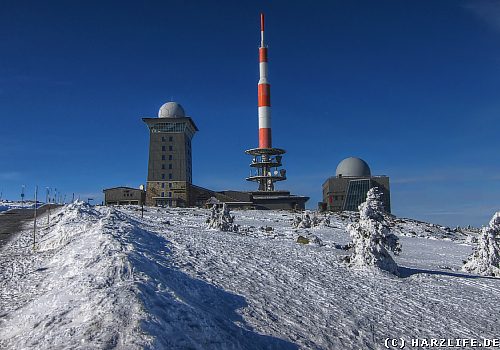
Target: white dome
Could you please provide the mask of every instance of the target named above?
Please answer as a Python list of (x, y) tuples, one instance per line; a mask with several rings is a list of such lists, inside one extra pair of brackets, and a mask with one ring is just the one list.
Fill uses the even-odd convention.
[(158, 117), (161, 118), (178, 118), (185, 117), (185, 112), (182, 106), (179, 104), (175, 102), (168, 102), (164, 104), (163, 104), (160, 109), (158, 113)]
[(349, 157), (341, 161), (338, 165), (336, 171), (336, 176), (349, 177), (370, 177), (371, 173), (370, 169), (367, 163), (363, 159), (353, 157)]

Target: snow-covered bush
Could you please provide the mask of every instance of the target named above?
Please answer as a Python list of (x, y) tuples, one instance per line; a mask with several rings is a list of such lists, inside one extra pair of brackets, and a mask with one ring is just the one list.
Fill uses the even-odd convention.
[(376, 187), (368, 191), (366, 201), (358, 207), (360, 217), (358, 222), (349, 224), (347, 228), (353, 240), (352, 245), (354, 250), (352, 254), (348, 259), (351, 266), (360, 267), (376, 267), (394, 274), (398, 274), (398, 269), (397, 265), (389, 253), (391, 251), (397, 254), (401, 251), (401, 248), (398, 237), (391, 233), (388, 225), (384, 218), (384, 208), (381, 199), (381, 194)]
[(485, 276), (493, 276), (500, 277), (500, 212), (496, 212), (487, 227), (483, 227), (480, 235), (478, 238), (478, 244), (472, 255), (466, 260), (462, 269), (465, 271)]
[(314, 214), (313, 215), (311, 219), (311, 215), (307, 212), (305, 212), (300, 216), (295, 216), (292, 223), (292, 227), (295, 228), (307, 228), (316, 227), (322, 225), (327, 226), (330, 224), (330, 220), (325, 216), (324, 218), (320, 218)]
[(325, 215), (322, 219), (318, 218), (318, 224), (316, 225), (320, 226), (324, 226), (326, 227), (330, 226), (330, 218)]
[(470, 233), (468, 233), (466, 237), (465, 242), (471, 244), (477, 244), (478, 242), (478, 237), (480, 236)]
[(300, 216), (295, 216), (293, 221), (292, 226), (294, 228), (309, 228), (312, 226), (312, 222), (309, 213), (305, 212), (307, 213), (304, 213)]
[(238, 225), (234, 224), (234, 216), (231, 216), (229, 209), (224, 202), (221, 211), (215, 203), (213, 206), (209, 217), (207, 220), (208, 228), (218, 229), (222, 231), (228, 231), (237, 232), (239, 227)]

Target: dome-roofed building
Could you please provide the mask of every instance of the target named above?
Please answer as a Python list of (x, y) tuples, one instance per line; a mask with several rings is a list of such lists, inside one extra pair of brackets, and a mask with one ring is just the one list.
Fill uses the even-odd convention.
[(178, 102), (167, 102), (160, 107), (157, 118), (142, 118), (148, 127), (150, 134), (148, 173), (146, 191), (146, 205), (152, 205), (186, 206), (190, 205), (190, 188), (192, 181), (192, 157), (191, 140), (198, 129), (192, 119), (186, 115), (183, 107)]
[(323, 185), (323, 200), (320, 204), (321, 209), (335, 211), (357, 211), (360, 204), (366, 200), (366, 195), (369, 189), (377, 186), (382, 194), (382, 201), (387, 212), (391, 213), (390, 198), (389, 177), (384, 175), (372, 176), (369, 165), (362, 159), (355, 157), (348, 157), (340, 162), (337, 166), (335, 176), (328, 178)]

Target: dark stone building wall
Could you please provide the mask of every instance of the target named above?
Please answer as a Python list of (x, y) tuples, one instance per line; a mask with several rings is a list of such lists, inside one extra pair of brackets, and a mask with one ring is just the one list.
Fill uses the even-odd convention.
[(147, 186), (146, 204), (150, 206), (160, 205), (161, 206), (174, 206), (183, 207), (190, 206), (192, 201), (190, 197), (190, 185), (192, 181), (192, 156), (191, 141), (197, 129), (191, 118), (187, 117), (180, 118), (143, 118), (143, 121), (148, 125), (150, 138)]

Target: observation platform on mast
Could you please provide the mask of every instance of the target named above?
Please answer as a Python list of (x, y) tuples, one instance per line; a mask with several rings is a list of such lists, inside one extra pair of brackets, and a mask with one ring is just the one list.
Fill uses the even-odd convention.
[(275, 148), (253, 148), (255, 149), (250, 149), (245, 151), (246, 154), (258, 156), (259, 155), (281, 155), (287, 152), (283, 149)]
[(283, 149), (275, 148), (253, 148), (244, 152), (253, 156), (253, 158), (250, 167), (255, 169), (255, 172), (245, 179), (249, 181), (259, 182), (259, 191), (270, 192), (275, 191), (274, 186), (275, 182), (286, 180), (286, 170), (277, 168), (282, 167), (282, 155), (287, 152)]

